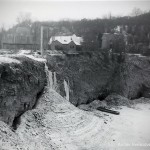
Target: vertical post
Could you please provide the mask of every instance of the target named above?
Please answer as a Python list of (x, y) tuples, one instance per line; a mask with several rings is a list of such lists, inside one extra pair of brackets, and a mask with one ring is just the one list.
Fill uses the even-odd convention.
[(3, 41), (1, 41), (1, 49), (3, 49)]
[(43, 26), (41, 26), (41, 42), (40, 47), (42, 57), (43, 55)]
[(69, 100), (69, 80), (67, 84), (66, 80), (64, 80), (64, 87), (66, 96), (66, 100), (70, 101)]
[(3, 49), (3, 43), (4, 39), (3, 32), (3, 28), (2, 30), (2, 34), (1, 45), (1, 49)]

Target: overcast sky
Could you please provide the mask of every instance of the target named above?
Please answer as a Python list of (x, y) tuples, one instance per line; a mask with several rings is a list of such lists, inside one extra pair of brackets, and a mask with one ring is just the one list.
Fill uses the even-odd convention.
[(22, 12), (26, 12), (31, 13), (31, 16), (33, 20), (38, 20), (42, 21), (48, 20), (77, 19), (88, 18), (92, 19), (97, 18), (101, 18), (107, 14), (110, 13), (113, 15), (118, 16), (122, 16), (129, 15), (133, 9), (134, 7), (139, 8), (142, 10), (150, 10), (150, 1), (124, 1), (120, 0), (116, 1), (109, 0), (111, 1), (84, 1), (86, 0), (78, 1), (66, 1), (38, 0), (9, 0), (0, 0), (0, 27), (3, 23), (6, 28), (10, 27), (15, 24), (16, 24), (16, 19), (19, 13)]

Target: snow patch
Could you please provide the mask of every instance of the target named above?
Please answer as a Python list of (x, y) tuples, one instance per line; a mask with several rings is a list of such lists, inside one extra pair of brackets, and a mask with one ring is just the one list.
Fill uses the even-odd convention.
[(48, 61), (44, 58), (37, 58), (32, 55), (24, 55), (27, 57), (37, 61), (43, 62), (47, 62)]
[(19, 63), (17, 64), (22, 63), (20, 61), (9, 57), (0, 56), (0, 64), (5, 63)]

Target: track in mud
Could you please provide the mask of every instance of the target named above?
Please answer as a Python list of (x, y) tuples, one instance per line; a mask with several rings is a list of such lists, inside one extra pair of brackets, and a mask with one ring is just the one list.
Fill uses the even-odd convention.
[[(102, 135), (98, 133), (102, 133), (101, 128), (103, 124), (102, 120), (95, 116), (88, 114), (72, 105), (72, 104), (62, 97), (59, 94), (52, 90), (48, 90), (48, 93), (45, 93), (41, 99), (41, 100), (36, 109), (33, 110), (26, 113), (22, 116), (21, 123), (16, 132), (20, 135), (20, 138), (22, 135), (22, 140), (27, 142), (27, 145), (34, 145), (33, 148), (36, 144), (36, 149), (45, 148), (53, 148), (56, 150), (66, 150), (87, 149), (92, 150), (96, 149), (101, 146), (99, 144)], [(45, 144), (45, 141), (50, 141), (45, 145), (41, 144), (44, 142)], [(38, 139), (36, 140), (34, 142), (34, 139)]]
[[(131, 144), (131, 138), (135, 140), (133, 142), (144, 143), (145, 140), (148, 141), (148, 137), (144, 137), (144, 133), (140, 135), (142, 131), (141, 127), (133, 131), (136, 121), (134, 122), (132, 116), (134, 117), (138, 114), (140, 114), (143, 112), (134, 109), (125, 107), (121, 109), (121, 113), (119, 116), (113, 115), (109, 115), (105, 116), (104, 113), (98, 111), (92, 112), (83, 111), (77, 108), (57, 93), (53, 90), (48, 90), (42, 97), (39, 102), (37, 108), (24, 114), (21, 119), (21, 123), (19, 127), (16, 132), (24, 143), (28, 146), (30, 150), (52, 149), (57, 150), (86, 150), (115, 149), (119, 150), (120, 148), (125, 149), (141, 149), (141, 147), (133, 147)], [(128, 147), (124, 144), (129, 143)], [(124, 145), (120, 147), (119, 143)], [(134, 113), (132, 115), (127, 112)], [(143, 148), (147, 149), (150, 147), (145, 147)], [(96, 117), (95, 114), (101, 117)], [(134, 133), (138, 132), (138, 134)]]

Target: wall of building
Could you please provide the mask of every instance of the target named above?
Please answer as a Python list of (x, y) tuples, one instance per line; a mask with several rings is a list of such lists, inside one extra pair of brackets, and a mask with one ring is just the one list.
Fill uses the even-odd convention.
[(13, 30), (10, 30), (4, 34), (2, 40), (2, 44), (4, 49), (36, 49), (34, 50), (39, 49), (39, 44), (38, 44), (33, 41), (33, 36), (31, 32), (31, 29), (28, 27), (16, 27), (18, 28), (14, 28)]
[(51, 44), (50, 48), (52, 49), (50, 50), (62, 50), (66, 52), (71, 51), (76, 51), (76, 46), (74, 42), (70, 42), (69, 44), (61, 44), (61, 43), (57, 41), (53, 41)]
[(40, 45), (39, 47), (39, 44), (13, 44), (7, 43), (3, 43), (3, 49), (28, 49), (35, 50), (39, 49)]
[(74, 42), (73, 41), (69, 43), (68, 48), (68, 49), (76, 51), (76, 46)]
[(115, 41), (114, 40), (114, 38), (113, 34), (112, 34), (106, 33), (108, 34), (103, 34), (102, 39), (102, 49), (109, 49), (110, 47), (111, 42)]
[(24, 27), (18, 27), (12, 31), (10, 31), (6, 32), (6, 33), (3, 37), (3, 42), (6, 43), (16, 43), (25, 44), (29, 44), (33, 43), (33, 36), (31, 35), (30, 28)]
[(50, 46), (51, 50), (63, 50), (63, 46), (60, 42), (56, 41), (53, 41)]

